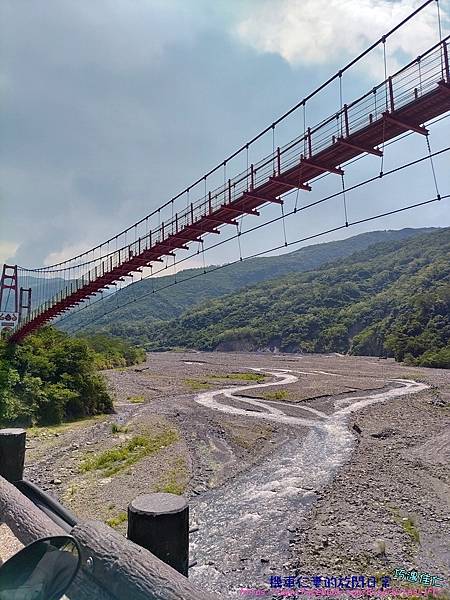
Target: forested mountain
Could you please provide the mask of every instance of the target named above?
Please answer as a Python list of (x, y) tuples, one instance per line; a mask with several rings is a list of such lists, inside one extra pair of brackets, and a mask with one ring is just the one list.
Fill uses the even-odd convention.
[(282, 351), (329, 352), (334, 351), (358, 354), (385, 355), (427, 366), (450, 366), (450, 227), (399, 241), (382, 242), (359, 251), (349, 257), (317, 269), (273, 279), (219, 299), (211, 300), (189, 310), (178, 318), (141, 327), (140, 339), (146, 342), (146, 348), (155, 350), (171, 347), (183, 347), (207, 350), (250, 350), (278, 348)]
[[(220, 297), (253, 284), (288, 274), (309, 271), (330, 262), (359, 252), (378, 242), (406, 239), (434, 229), (403, 229), (396, 231), (377, 231), (365, 233), (338, 241), (307, 246), (291, 253), (278, 256), (251, 259), (203, 274), (203, 269), (191, 269), (179, 272), (177, 276), (178, 285), (171, 285), (175, 280), (174, 276), (159, 277), (151, 280), (143, 280), (83, 310), (67, 317), (57, 326), (66, 331), (74, 331), (83, 326), (87, 326), (83, 331), (103, 331), (130, 339), (136, 342), (147, 341), (146, 329), (156, 320), (166, 320), (178, 317), (186, 310), (206, 300)], [(126, 306), (117, 309), (118, 304)], [(190, 279), (183, 283), (182, 279)]]

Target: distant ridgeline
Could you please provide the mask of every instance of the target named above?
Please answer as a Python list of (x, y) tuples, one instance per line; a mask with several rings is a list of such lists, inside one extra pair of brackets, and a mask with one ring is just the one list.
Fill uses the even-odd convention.
[[(25, 288), (31, 288), (32, 292), (32, 306), (35, 307), (56, 295), (63, 290), (64, 290), (67, 285), (70, 285), (71, 281), (75, 282), (75, 280), (67, 280), (57, 277), (47, 279), (44, 284), (43, 279), (31, 276), (30, 276), (20, 278), (19, 286)], [(7, 298), (3, 307), (3, 311), (14, 311), (14, 299), (12, 293)], [(110, 290), (105, 290), (105, 296), (113, 292)]]
[[(426, 366), (450, 367), (450, 260), (450, 228), (435, 230), (407, 230), (364, 234), (342, 241), (308, 247), (287, 255), (243, 263), (169, 289), (143, 300), (130, 310), (129, 321), (119, 325), (116, 312), (103, 320), (100, 329), (144, 344), (149, 351), (181, 347), (208, 350), (247, 350), (276, 349), (287, 352), (339, 352), (363, 355), (389, 356)], [(155, 321), (156, 304), (171, 294), (177, 295), (172, 304), (161, 310), (162, 315), (175, 314), (176, 318)], [(195, 299), (209, 295), (223, 296), (194, 305)], [(192, 306), (182, 312), (184, 293)], [(225, 295), (223, 290), (233, 287), (241, 291)], [(271, 280), (248, 287), (249, 282)]]
[[(58, 327), (65, 331), (72, 332), (83, 326), (83, 332), (100, 330), (132, 340), (136, 343), (145, 343), (150, 339), (146, 331), (147, 325), (157, 320), (168, 320), (178, 317), (187, 310), (206, 300), (221, 297), (254, 284), (292, 273), (310, 271), (330, 262), (357, 253), (378, 242), (403, 240), (422, 233), (434, 231), (432, 228), (425, 229), (405, 229), (397, 231), (377, 231), (365, 233), (343, 240), (307, 246), (291, 253), (278, 256), (256, 258), (227, 266), (222, 269), (203, 274), (203, 269), (188, 269), (178, 273), (176, 286), (165, 287), (174, 282), (174, 276), (167, 276), (144, 280), (124, 289), (118, 294), (114, 294), (98, 303), (65, 317)], [(197, 275), (201, 275), (183, 283), (179, 281)]]

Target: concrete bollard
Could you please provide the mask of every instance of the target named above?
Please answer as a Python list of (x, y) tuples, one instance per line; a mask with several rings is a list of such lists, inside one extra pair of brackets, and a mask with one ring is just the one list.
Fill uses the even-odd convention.
[(166, 493), (154, 493), (139, 496), (130, 503), (128, 509), (128, 539), (147, 549), (160, 559), (187, 577), (189, 562), (189, 505), (184, 497)]
[(25, 429), (15, 428), (9, 429), (0, 429), (0, 475), (12, 483), (22, 480), (23, 475), (25, 455), (26, 433)]

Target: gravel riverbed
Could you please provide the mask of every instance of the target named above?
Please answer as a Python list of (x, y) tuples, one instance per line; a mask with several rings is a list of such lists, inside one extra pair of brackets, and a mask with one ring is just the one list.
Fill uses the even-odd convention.
[[(28, 441), (27, 477), (56, 495), (80, 517), (107, 520), (125, 534), (124, 516), (128, 503), (139, 494), (159, 490), (170, 484), (190, 498), (192, 522), (199, 524), (199, 532), (191, 536), (191, 555), (198, 561), (190, 575), (194, 581), (226, 598), (240, 596), (244, 587), (270, 590), (270, 578), (352, 576), (391, 575), (396, 568), (413, 569), (440, 576), (448, 582), (450, 575), (450, 379), (448, 371), (401, 366), (389, 360), (360, 357), (310, 355), (306, 356), (239, 353), (165, 353), (148, 355), (147, 363), (126, 369), (104, 372), (115, 398), (116, 414), (91, 422), (33, 434)], [(169, 429), (177, 432), (176, 440), (116, 474), (107, 476), (100, 471), (84, 473), (79, 466), (89, 457), (127, 441), (133, 434), (159, 435)], [(113, 422), (124, 429), (113, 435)]]

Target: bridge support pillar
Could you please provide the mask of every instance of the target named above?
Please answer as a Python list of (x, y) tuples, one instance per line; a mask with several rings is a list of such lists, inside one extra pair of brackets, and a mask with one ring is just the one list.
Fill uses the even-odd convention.
[(12, 483), (22, 480), (23, 474), (25, 454), (26, 434), (25, 429), (14, 428), (10, 429), (0, 429), (0, 476)]
[(131, 502), (128, 508), (128, 539), (147, 549), (160, 559), (187, 577), (189, 562), (189, 507), (185, 498), (174, 494), (164, 493), (155, 493), (139, 496)]

